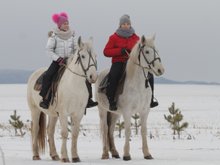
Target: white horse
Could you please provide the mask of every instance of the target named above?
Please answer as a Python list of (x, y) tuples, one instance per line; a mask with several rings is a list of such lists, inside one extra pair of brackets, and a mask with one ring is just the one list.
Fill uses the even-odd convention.
[[(126, 77), (125, 79), (123, 93), (119, 96), (117, 101), (118, 109), (117, 111), (109, 111), (108, 107), (109, 105), (106, 95), (98, 92), (99, 85), (103, 78), (108, 74), (109, 70), (105, 70), (100, 73), (97, 81), (96, 82), (96, 98), (99, 103), (98, 108), (99, 108), (100, 122), (103, 144), (103, 148), (102, 159), (108, 159), (110, 150), (112, 157), (119, 158), (119, 155), (116, 149), (114, 142), (114, 130), (117, 119), (122, 115), (124, 119), (125, 129), (125, 139), (123, 160), (131, 160), (130, 151), (130, 146), (129, 141), (131, 132), (130, 128), (131, 124), (131, 118), (134, 113), (139, 113), (141, 122), (142, 148), (143, 153), (145, 159), (153, 159), (148, 149), (146, 133), (147, 135), (147, 128), (146, 124), (148, 115), (150, 110), (150, 104), (152, 95), (152, 91), (148, 82), (148, 71), (158, 76), (163, 75), (164, 71), (159, 55), (154, 45), (155, 36), (148, 39), (142, 36), (141, 40), (135, 45), (130, 54), (126, 67)], [(148, 87), (144, 84), (147, 83)]]
[(55, 127), (58, 117), (60, 122), (61, 128), (62, 143), (61, 152), (61, 160), (64, 162), (69, 162), (67, 151), (67, 147), (68, 129), (68, 116), (71, 117), (72, 125), (71, 124), (72, 143), (71, 147), (72, 157), (72, 162), (79, 162), (80, 160), (77, 151), (77, 140), (79, 132), (80, 122), (84, 114), (88, 99), (89, 95), (88, 90), (85, 83), (86, 79), (91, 83), (95, 83), (97, 79), (97, 66), (96, 55), (93, 49), (92, 44), (92, 39), (84, 43), (81, 40), (80, 36), (78, 40), (78, 45), (77, 49), (72, 57), (70, 57), (67, 63), (65, 71), (60, 81), (57, 91), (57, 96), (54, 104), (50, 106), (48, 110), (45, 110), (38, 106), (41, 99), (39, 92), (34, 90), (34, 86), (36, 81), (39, 77), (46, 69), (46, 68), (39, 69), (31, 75), (28, 81), (27, 94), (28, 104), (31, 111), (32, 123), (32, 127), (31, 131), (32, 137), (32, 142), (33, 160), (40, 160), (39, 151), (44, 151), (45, 147), (46, 129), (46, 117), (45, 113), (49, 115), (49, 120), (47, 129), (49, 146), (50, 155), (53, 160), (59, 160), (59, 157), (57, 153), (54, 140), (54, 135)]

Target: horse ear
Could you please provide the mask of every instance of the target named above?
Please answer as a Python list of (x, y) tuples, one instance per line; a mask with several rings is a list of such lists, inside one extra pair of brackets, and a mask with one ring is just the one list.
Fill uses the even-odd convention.
[(141, 40), (142, 45), (146, 43), (145, 42), (146, 40), (144, 35), (142, 35)]
[(82, 40), (80, 35), (78, 39), (78, 44), (79, 48), (82, 48), (83, 46)]
[(93, 37), (90, 37), (89, 40), (92, 47), (93, 44)]

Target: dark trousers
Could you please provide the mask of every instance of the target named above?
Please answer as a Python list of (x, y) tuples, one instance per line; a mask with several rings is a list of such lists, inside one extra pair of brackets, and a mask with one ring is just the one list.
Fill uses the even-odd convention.
[(88, 89), (89, 95), (89, 99), (93, 98), (92, 97), (92, 87), (91, 82), (90, 84), (88, 80), (85, 81), (87, 82), (85, 82)]
[(149, 83), (152, 90), (152, 100), (154, 97), (154, 75), (149, 72), (148, 73), (149, 78), (150, 76), (149, 81)]
[(58, 63), (54, 61), (53, 61), (46, 72), (46, 73), (43, 78), (42, 87), (41, 92), (40, 90), (40, 94), (45, 100), (48, 91), (51, 85), (52, 81), (54, 77), (58, 71), (60, 67)]
[(124, 72), (126, 66), (126, 62), (115, 62), (117, 63), (113, 63), (110, 70), (109, 75), (108, 83), (109, 83), (107, 87), (107, 94), (106, 92), (109, 101), (111, 102), (114, 101), (116, 92), (117, 90), (117, 88), (119, 81), (121, 78)]

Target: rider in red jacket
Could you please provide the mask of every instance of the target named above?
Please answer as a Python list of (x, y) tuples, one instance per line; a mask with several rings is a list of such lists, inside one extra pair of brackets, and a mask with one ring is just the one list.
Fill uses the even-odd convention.
[(127, 52), (130, 52), (133, 47), (139, 39), (139, 38), (134, 32), (130, 37), (126, 38), (121, 36), (115, 32), (114, 34), (110, 36), (109, 40), (104, 49), (104, 55), (107, 57), (112, 57), (112, 63), (120, 62), (124, 62), (123, 63), (127, 61), (128, 57), (127, 53), (123, 52), (122, 49), (125, 50), (127, 50)]
[[(115, 99), (115, 94), (117, 89), (118, 83), (124, 72), (128, 58), (128, 53), (130, 53), (132, 49), (139, 39), (139, 36), (136, 35), (131, 23), (129, 15), (122, 15), (119, 22), (119, 27), (114, 34), (109, 37), (109, 40), (106, 45), (103, 52), (106, 57), (111, 57), (112, 59), (112, 65), (109, 73), (109, 77), (108, 81), (109, 85), (107, 87), (107, 95), (109, 102), (109, 109), (113, 111), (117, 111), (117, 103)], [(151, 107), (157, 106), (159, 102), (156, 102), (152, 99), (154, 98), (152, 95)], [(149, 81), (151, 85), (152, 91), (153, 89), (153, 75), (152, 75), (150, 80)]]
[(112, 57), (112, 65), (109, 73), (109, 77), (108, 81), (109, 85), (107, 87), (107, 95), (109, 102), (109, 109), (114, 111), (118, 109), (117, 108), (115, 97), (115, 94), (117, 89), (118, 83), (125, 69), (127, 60), (128, 58), (128, 54), (139, 39), (139, 38), (135, 33), (134, 29), (131, 27), (131, 23), (130, 18), (128, 15), (124, 15), (120, 18), (119, 27), (114, 34), (109, 37), (109, 40), (106, 45), (103, 52), (106, 57)]

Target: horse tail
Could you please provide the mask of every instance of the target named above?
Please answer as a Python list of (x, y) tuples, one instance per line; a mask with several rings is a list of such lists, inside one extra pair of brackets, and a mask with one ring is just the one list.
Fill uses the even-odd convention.
[(37, 139), (38, 144), (39, 148), (39, 150), (41, 153), (45, 153), (46, 137), (46, 115), (42, 112), (40, 113), (39, 124), (39, 129)]

